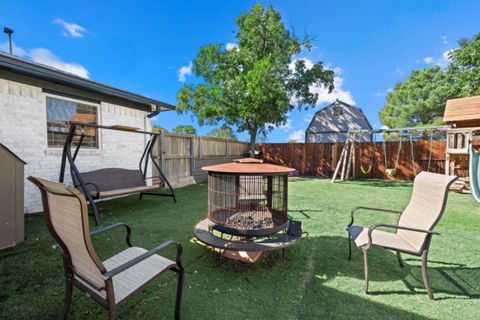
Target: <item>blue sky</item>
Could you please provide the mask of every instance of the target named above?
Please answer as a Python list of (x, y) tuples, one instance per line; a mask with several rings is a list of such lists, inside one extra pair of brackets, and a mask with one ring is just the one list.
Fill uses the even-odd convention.
[[(90, 78), (94, 80), (174, 104), (178, 90), (182, 85), (180, 74), (182, 69), (185, 81), (192, 81), (188, 67), (201, 45), (209, 43), (235, 43), (235, 18), (241, 13), (249, 10), (256, 1), (18, 1), (6, 1), (0, 0), (0, 27), (8, 26), (14, 29), (15, 52), (27, 58), (52, 65)], [(261, 3), (272, 4), (280, 12), (286, 25), (300, 35), (306, 32), (315, 37), (315, 50), (298, 56), (315, 62), (319, 59), (336, 71), (337, 92), (327, 95), (321, 92), (319, 104), (313, 109), (291, 112), (287, 126), (273, 130), (267, 141), (283, 142), (292, 137), (303, 139), (303, 134), (313, 113), (338, 97), (362, 108), (374, 127), (381, 127), (377, 114), (384, 104), (386, 92), (413, 70), (434, 64), (444, 65), (448, 63), (443, 53), (456, 47), (458, 39), (471, 36), (480, 31), (480, 1), (305, 1), (270, 1)], [(156, 123), (170, 130), (178, 124), (193, 124), (201, 134), (207, 134), (211, 127), (199, 127), (190, 115), (179, 115), (174, 112), (165, 112), (155, 119)], [(6, 36), (0, 33), (0, 50), (6, 50)], [(245, 133), (238, 138), (249, 139)]]

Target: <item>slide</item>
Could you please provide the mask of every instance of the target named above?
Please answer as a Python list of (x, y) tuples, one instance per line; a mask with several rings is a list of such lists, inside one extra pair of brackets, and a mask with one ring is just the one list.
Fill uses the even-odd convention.
[(469, 171), (471, 191), (473, 196), (477, 202), (480, 202), (480, 162), (479, 160), (480, 156), (480, 152), (475, 151), (473, 148), (472, 144), (470, 144), (469, 147), (470, 158), (469, 163)]

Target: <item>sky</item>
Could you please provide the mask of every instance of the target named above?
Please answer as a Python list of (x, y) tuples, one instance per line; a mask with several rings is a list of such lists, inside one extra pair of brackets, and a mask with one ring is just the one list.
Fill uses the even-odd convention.
[[(201, 46), (211, 43), (220, 43), (230, 47), (235, 45), (236, 17), (250, 9), (256, 1), (66, 1), (0, 0), (0, 27), (8, 26), (14, 30), (14, 54), (110, 85), (175, 105), (177, 92), (184, 84), (197, 81), (191, 73), (191, 62)], [(377, 129), (382, 126), (377, 114), (385, 104), (386, 96), (396, 83), (405, 79), (411, 71), (431, 65), (447, 66), (448, 62), (446, 52), (457, 47), (457, 41), (462, 38), (470, 38), (480, 31), (480, 0), (395, 1), (263, 1), (259, 3), (273, 6), (279, 11), (286, 26), (300, 36), (308, 34), (314, 37), (314, 49), (310, 52), (303, 52), (296, 57), (316, 62), (320, 60), (329, 68), (335, 71), (335, 91), (329, 94), (320, 88), (311, 88), (320, 94), (316, 107), (289, 112), (289, 122), (269, 133), (268, 142), (285, 142), (292, 139), (303, 141), (305, 131), (314, 113), (337, 99), (361, 107), (372, 125)], [(180, 124), (190, 124), (197, 128), (198, 134), (206, 135), (215, 127), (199, 126), (191, 114), (180, 115), (172, 111), (162, 113), (152, 121), (169, 130)], [(0, 50), (7, 51), (6, 34), (0, 33)], [(248, 133), (238, 133), (239, 140), (248, 140)]]

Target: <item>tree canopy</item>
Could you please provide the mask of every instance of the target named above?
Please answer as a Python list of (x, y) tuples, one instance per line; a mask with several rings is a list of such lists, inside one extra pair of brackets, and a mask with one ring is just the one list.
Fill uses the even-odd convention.
[(152, 125), (152, 132), (159, 133), (168, 133), (168, 130), (158, 125)]
[(396, 84), (393, 91), (388, 94), (385, 105), (379, 113), (380, 119), (383, 124), (391, 128), (399, 127), (441, 124), (446, 102), (449, 99), (480, 94), (480, 32), (470, 40), (466, 39), (459, 40), (459, 48), (447, 53), (452, 62), (445, 68), (435, 66), (413, 71), (404, 81)]
[(182, 134), (196, 134), (196, 130), (193, 126), (189, 125), (177, 125), (172, 131), (173, 133)]
[(208, 136), (214, 137), (216, 138), (220, 138), (232, 140), (237, 140), (237, 138), (232, 128), (227, 125), (228, 124), (223, 124), (223, 125), (209, 132)]
[(309, 68), (304, 59), (292, 59), (304, 49), (310, 50), (312, 46), (311, 38), (306, 36), (302, 41), (285, 28), (280, 15), (271, 5), (266, 8), (257, 3), (250, 11), (239, 16), (236, 21), (238, 28), (236, 35), (237, 47), (227, 48), (221, 44), (208, 44), (200, 48), (193, 62), (193, 74), (204, 81), (197, 84), (185, 84), (178, 94), (177, 109), (179, 113), (190, 111), (195, 114), (200, 125), (207, 124), (212, 125), (222, 121), (230, 125), (236, 125), (239, 131), (247, 131), (250, 135), (250, 150), (254, 150), (257, 134), (266, 134), (276, 126), (285, 124), (288, 112), (294, 108), (315, 106), (319, 95), (309, 90), (311, 85), (320, 85), (333, 91), (333, 71), (323, 67), (321, 60)]

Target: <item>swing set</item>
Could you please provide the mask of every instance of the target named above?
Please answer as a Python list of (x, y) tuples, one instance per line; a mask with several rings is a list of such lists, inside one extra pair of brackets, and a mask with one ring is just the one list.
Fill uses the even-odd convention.
[[(371, 140), (370, 147), (368, 147), (368, 142), (361, 143), (360, 155), (359, 160), (360, 164), (359, 168), (361, 173), (366, 176), (372, 172), (375, 160), (376, 134), (383, 135), (382, 143), (383, 159), (386, 175), (393, 177), (398, 174), (398, 169), (400, 157), (402, 153), (402, 149), (405, 145), (405, 141), (409, 141), (410, 151), (410, 155), (413, 173), (416, 177), (417, 173), (414, 148), (414, 134), (429, 132), (429, 153), (427, 169), (430, 173), (432, 160), (432, 153), (434, 136), (438, 131), (447, 130), (451, 126), (427, 126), (423, 127), (412, 127), (388, 129), (369, 130), (365, 129), (359, 130), (349, 130), (346, 141), (335, 170), (331, 182), (334, 183), (338, 179), (341, 181), (348, 180), (350, 177), (355, 178), (355, 144), (359, 135), (361, 137), (367, 134), (371, 135)], [(395, 161), (389, 160), (387, 149), (387, 134), (398, 134), (398, 148), (397, 146)], [(363, 157), (368, 148), (370, 156), (368, 166), (364, 164)]]
[[(167, 178), (162, 171), (161, 167), (153, 155), (153, 149), (158, 140), (159, 134), (152, 132), (142, 131), (137, 128), (119, 125), (109, 126), (76, 122), (69, 122), (69, 129), (63, 149), (59, 180), (59, 182), (64, 182), (67, 163), (69, 164), (70, 173), (74, 186), (80, 190), (85, 196), (90, 206), (95, 219), (96, 225), (100, 225), (100, 215), (95, 200), (110, 198), (132, 194), (139, 194), (140, 201), (144, 195), (171, 197), (176, 204), (176, 199), (174, 191)], [(80, 171), (77, 166), (76, 160), (84, 139), (88, 135), (91, 130), (101, 130), (99, 129), (134, 133), (146, 135), (149, 139), (140, 158), (137, 169), (113, 168), (102, 168), (90, 171)], [(158, 176), (148, 176), (148, 166), (150, 161), (155, 169), (156, 169)], [(74, 138), (78, 138), (73, 154), (72, 151), (72, 146)], [(167, 192), (159, 192), (158, 188), (164, 188)]]

